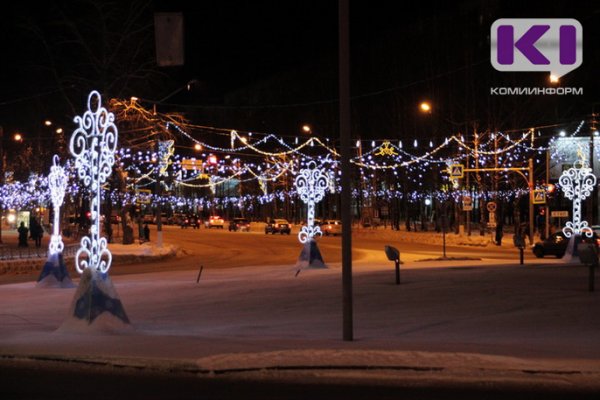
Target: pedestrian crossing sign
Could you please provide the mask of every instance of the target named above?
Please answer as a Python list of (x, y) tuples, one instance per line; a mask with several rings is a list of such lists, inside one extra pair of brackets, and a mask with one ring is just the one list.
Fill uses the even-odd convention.
[(545, 190), (541, 189), (536, 189), (538, 190), (534, 190), (533, 195), (533, 204), (545, 204), (546, 202), (546, 194)]
[(463, 178), (464, 174), (464, 166), (461, 164), (452, 164), (450, 168), (450, 176), (453, 178)]

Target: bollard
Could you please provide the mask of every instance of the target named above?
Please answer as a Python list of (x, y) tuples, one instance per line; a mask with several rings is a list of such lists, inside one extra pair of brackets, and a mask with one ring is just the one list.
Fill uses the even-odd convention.
[(520, 265), (523, 265), (524, 263), (524, 248), (522, 247), (519, 248), (520, 252)]
[(383, 248), (385, 248), (385, 252), (388, 259), (388, 260), (393, 261), (395, 262), (395, 266), (396, 284), (399, 285), (400, 283), (400, 255), (399, 250), (391, 246), (387, 245)]
[(201, 265), (197, 278), (196, 282), (199, 283), (200, 278), (203, 270), (203, 265)]
[(589, 269), (588, 280), (588, 290), (593, 293), (595, 289), (595, 268), (597, 268), (599, 264), (598, 255), (598, 251), (595, 246), (586, 243), (582, 243), (577, 246), (577, 251), (579, 255), (580, 260), (582, 264), (588, 265)]
[(513, 240), (514, 246), (518, 248), (520, 252), (520, 265), (524, 265), (524, 253), (525, 243), (524, 239), (521, 235), (517, 234), (513, 235)]

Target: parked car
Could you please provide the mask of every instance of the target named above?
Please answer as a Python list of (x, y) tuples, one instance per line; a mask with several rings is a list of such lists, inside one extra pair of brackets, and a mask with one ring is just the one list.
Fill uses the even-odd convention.
[(250, 222), (245, 218), (234, 218), (234, 219), (230, 221), (228, 229), (230, 231), (235, 231), (248, 232), (250, 229)]
[[(553, 255), (559, 258), (563, 257), (566, 251), (570, 238), (567, 238), (561, 230), (552, 234), (548, 238), (541, 242), (536, 243), (532, 249), (533, 253), (536, 257), (541, 258), (547, 255)], [(583, 242), (588, 243), (592, 243), (598, 247), (598, 236), (594, 233), (591, 238), (584, 235), (581, 236)]]
[(342, 231), (342, 225), (340, 220), (326, 220), (321, 224), (320, 228), (323, 233), (325, 236), (332, 235), (336, 236), (337, 235), (341, 235)]
[(291, 227), (289, 222), (284, 219), (275, 219), (268, 223), (265, 227), (265, 234), (277, 234), (275, 233), (285, 234), (283, 233), (290, 235), (291, 231)]
[(206, 227), (210, 229), (211, 228), (216, 228), (223, 229), (224, 225), (224, 221), (222, 217), (218, 216), (210, 216), (210, 217), (206, 222)]

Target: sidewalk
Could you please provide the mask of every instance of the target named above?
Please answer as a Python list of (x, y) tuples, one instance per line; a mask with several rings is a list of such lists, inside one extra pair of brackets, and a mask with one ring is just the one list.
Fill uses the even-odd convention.
[(327, 270), (304, 270), (297, 277), (291, 266), (251, 267), (205, 271), (197, 284), (197, 271), (177, 271), (112, 277), (134, 329), (126, 334), (103, 334), (99, 332), (84, 334), (58, 332), (75, 290), (34, 290), (32, 282), (0, 286), (2, 309), (0, 316), (0, 355), (14, 359), (74, 361), (88, 365), (116, 366), (165, 373), (193, 373), (205, 376), (229, 376), (233, 379), (258, 379), (267, 380), (311, 378), (316, 381), (341, 379), (346, 383), (365, 381), (389, 385), (395, 382), (459, 382), (469, 385), (513, 385), (529, 389), (537, 385), (564, 390), (600, 391), (600, 319), (596, 318), (600, 296), (587, 291), (586, 268), (556, 263), (536, 266), (490, 265), (455, 263), (443, 268), (415, 268), (403, 270), (401, 285), (396, 286), (390, 265), (365, 262), (354, 266), (354, 342), (342, 342), (340, 265), (333, 264)]

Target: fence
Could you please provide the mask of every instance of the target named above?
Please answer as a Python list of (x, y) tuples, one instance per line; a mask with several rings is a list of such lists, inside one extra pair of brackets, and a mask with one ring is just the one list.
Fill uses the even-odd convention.
[[(16, 248), (8, 247), (0, 248), (0, 260), (15, 260), (22, 259), (43, 258), (47, 258), (48, 254), (48, 251), (47, 247), (29, 247), (25, 248), (21, 247)], [(74, 256), (80, 246), (79, 244), (71, 244), (69, 245), (65, 245), (63, 252), (64, 257)]]

